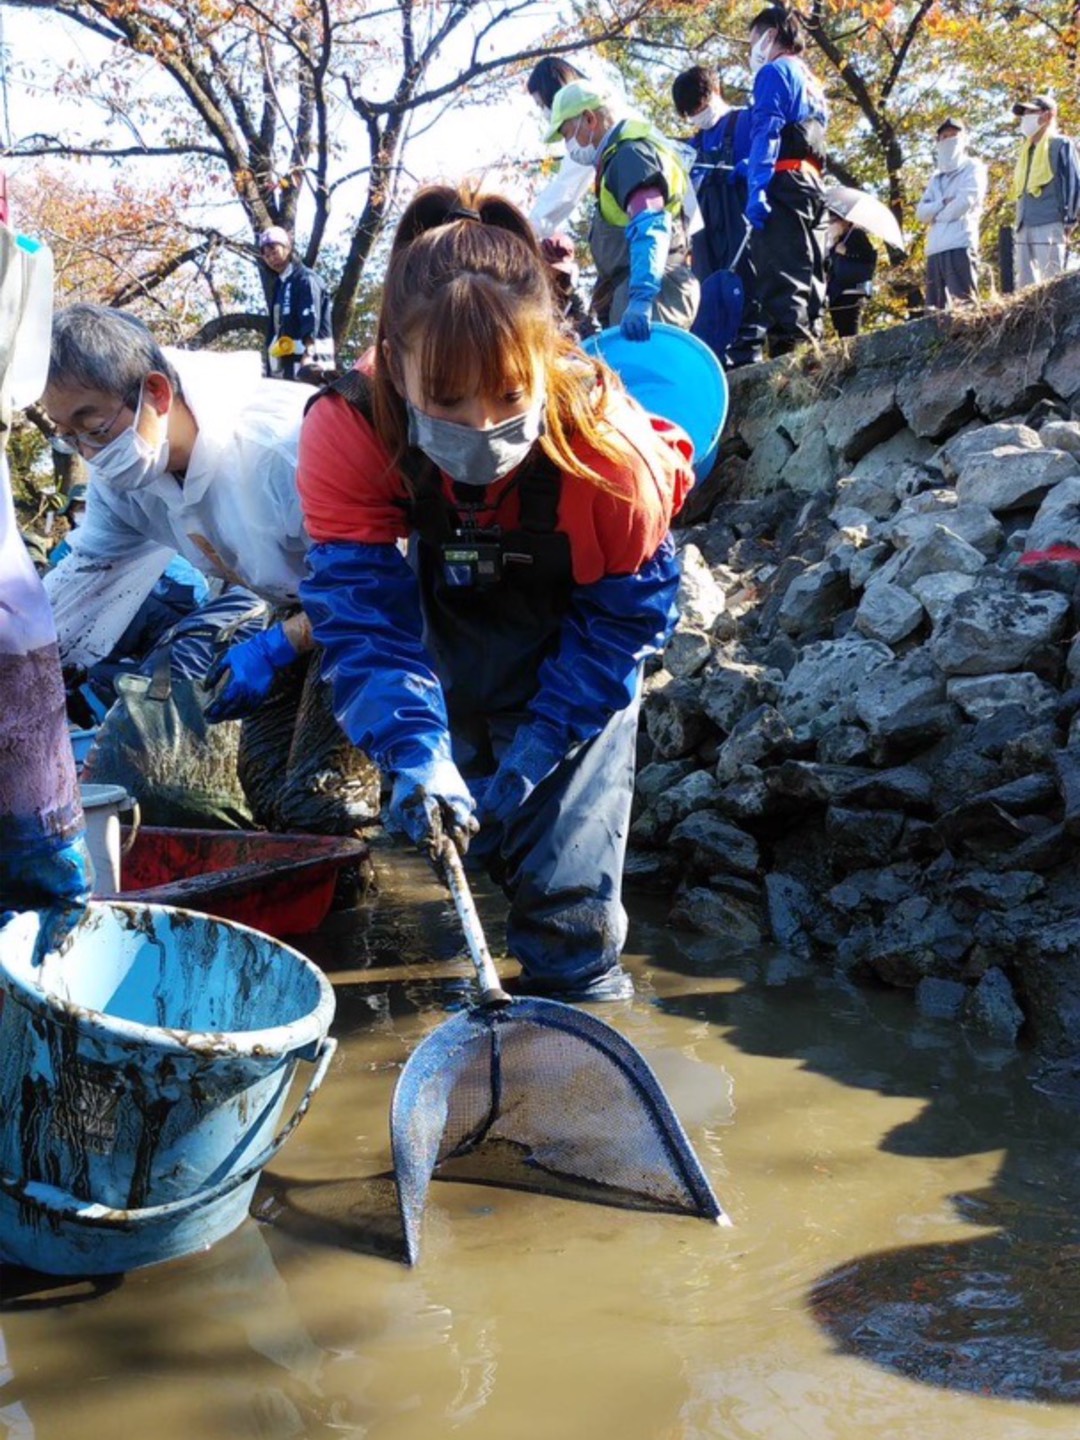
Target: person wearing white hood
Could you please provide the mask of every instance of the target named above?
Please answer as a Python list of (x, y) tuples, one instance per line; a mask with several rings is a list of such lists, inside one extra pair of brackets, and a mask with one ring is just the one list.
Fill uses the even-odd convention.
[[(115, 308), (76, 303), (55, 314), (44, 407), (55, 426), (54, 449), (83, 457), (90, 474), (85, 521), (71, 534), (71, 553), (45, 577), (64, 666), (89, 666), (108, 653), (176, 553), (225, 590), (180, 622), (185, 634), (169, 647), (171, 673), (220, 687), (204, 710), (209, 721), (245, 718), (285, 706), (298, 726), (316, 701), (305, 690), (319, 687), (311, 629), (298, 601), (308, 542), (295, 481), (300, 424), (314, 389), (302, 384), (285, 385), (262, 377), (260, 357), (253, 352), (213, 353), (161, 349), (141, 320)], [(274, 829), (314, 829), (348, 833), (377, 812), (377, 781), (351, 786), (347, 772), (336, 787), (293, 760), (311, 758), (312, 743), (296, 745), (290, 724), (275, 720), (289, 751), (272, 779), (240, 777), (258, 822)], [(155, 650), (141, 669), (154, 674)], [(326, 804), (310, 797), (321, 786)], [(324, 754), (325, 770), (336, 768)]]
[(926, 305), (930, 309), (948, 310), (952, 305), (977, 299), (979, 259), (979, 224), (987, 193), (988, 173), (984, 162), (968, 154), (966, 128), (962, 121), (949, 117), (937, 129), (935, 170), (916, 208), (917, 219), (930, 226), (926, 246), (927, 264)]

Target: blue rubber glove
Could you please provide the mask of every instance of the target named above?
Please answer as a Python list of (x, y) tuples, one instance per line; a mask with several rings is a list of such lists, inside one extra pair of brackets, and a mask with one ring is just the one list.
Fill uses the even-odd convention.
[(92, 864), (82, 831), (68, 839), (45, 840), (0, 854), (0, 904), (6, 910), (41, 909), (41, 924), (36, 951), (38, 958), (56, 949), (81, 918), (92, 889)]
[(277, 672), (298, 658), (298, 653), (288, 637), (282, 624), (277, 624), (247, 640), (232, 646), (213, 663), (205, 678), (205, 685), (211, 689), (229, 675), (224, 687), (204, 710), (205, 716), (212, 723), (245, 717), (258, 708), (269, 692)]
[(566, 740), (546, 724), (534, 722), (520, 726), (504, 754), (484, 796), (481, 823), (494, 822), (505, 823), (525, 802), (540, 783), (550, 775), (565, 757), (568, 748)]
[(464, 780), (453, 761), (443, 756), (433, 755), (411, 767), (399, 770), (395, 775), (392, 794), (385, 821), (387, 831), (392, 834), (403, 835), (434, 858), (444, 834), (448, 834), (463, 855), (479, 825), (473, 815), (475, 803)]
[(749, 161), (748, 157), (744, 157), (731, 167), (726, 176), (726, 183), (734, 185), (747, 179), (749, 168)]
[(764, 190), (758, 190), (752, 194), (748, 201), (745, 212), (746, 219), (753, 228), (759, 230), (763, 229), (771, 209)]
[(649, 341), (651, 328), (653, 303), (651, 299), (630, 299), (620, 321), (620, 331), (628, 341), (637, 342)]

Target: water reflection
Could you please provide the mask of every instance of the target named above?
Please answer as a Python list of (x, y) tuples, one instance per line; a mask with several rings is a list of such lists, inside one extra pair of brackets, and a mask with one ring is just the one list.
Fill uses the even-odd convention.
[[(810, 1283), (810, 1312), (841, 1353), (852, 1355), (926, 1385), (1015, 1400), (1074, 1404), (1080, 1397), (1080, 1161), (1075, 1144), (1076, 1106), (1055, 1103), (1035, 1090), (1028, 1060), (956, 1025), (919, 1018), (908, 997), (873, 994), (832, 978), (815, 977), (805, 961), (732, 955), (726, 969), (745, 983), (735, 989), (690, 991), (661, 1000), (665, 1012), (720, 1026), (727, 1042), (752, 1055), (794, 1059), (802, 1068), (883, 1097), (915, 1097), (925, 1101), (916, 1116), (886, 1131), (879, 1144), (880, 1153), (914, 1160), (948, 1160), (977, 1155), (1001, 1156), (993, 1184), (949, 1196), (955, 1218), (987, 1233), (950, 1242), (910, 1244), (855, 1254)], [(690, 976), (710, 968), (700, 941), (668, 948), (672, 968)], [(784, 984), (784, 1026), (776, 1026), (776, 977)], [(898, 1209), (892, 1223), (900, 1231), (915, 1220)], [(714, 984), (717, 955), (711, 957)]]

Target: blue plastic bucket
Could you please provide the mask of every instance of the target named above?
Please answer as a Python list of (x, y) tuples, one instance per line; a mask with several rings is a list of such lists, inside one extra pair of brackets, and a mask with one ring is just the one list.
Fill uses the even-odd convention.
[[(247, 927), (170, 907), (93, 901), (67, 947), (34, 964), (39, 918), (35, 911), (13, 915), (0, 932), (0, 1258), (55, 1275), (118, 1273), (207, 1247), (242, 1222), (260, 1173), (301, 1120), (329, 1066), (336, 1045), (327, 1034), (334, 1011), (333, 991), (323, 974), (298, 952)], [(278, 1124), (300, 1059), (315, 1066), (305, 1092), (284, 1128)]]
[(673, 421), (688, 433), (694, 445), (694, 470), (699, 482), (708, 476), (715, 462), (728, 407), (728, 387), (722, 367), (710, 347), (689, 332), (667, 324), (653, 324), (649, 341), (637, 342), (628, 341), (616, 326), (583, 341), (585, 352), (599, 355), (620, 377), (628, 392), (649, 412)]

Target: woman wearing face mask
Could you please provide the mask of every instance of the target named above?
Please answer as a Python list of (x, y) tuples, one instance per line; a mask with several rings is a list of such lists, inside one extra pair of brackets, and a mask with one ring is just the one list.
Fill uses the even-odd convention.
[[(550, 288), (542, 257), (525, 217), (506, 201), (438, 186), (420, 192), (402, 217), (391, 251), (373, 360), (327, 391), (304, 420), (298, 484), (313, 545), (301, 598), (324, 648), (338, 722), (393, 780), (387, 827), (429, 850), (445, 831), (464, 849), (479, 826), (472, 857), (482, 856), (510, 899), (506, 938), (531, 990), (573, 999), (611, 999), (630, 991), (619, 958), (626, 931), (620, 888), (633, 779), (641, 662), (663, 644), (673, 617), (679, 569), (667, 528), (691, 482), (689, 443), (679, 430), (640, 411), (601, 362), (584, 356), (551, 320)], [(398, 546), (408, 540), (411, 565)]]
[(967, 154), (967, 130), (959, 119), (948, 118), (937, 129), (935, 170), (916, 208), (916, 218), (929, 226), (926, 246), (927, 260), (926, 301), (928, 308), (943, 310), (977, 298), (979, 258), (979, 224), (987, 192), (987, 166), (980, 160)]
[(804, 43), (796, 15), (782, 6), (768, 6), (750, 23), (750, 71), (754, 78), (746, 217), (753, 229), (751, 248), (756, 274), (756, 293), (765, 318), (770, 356), (781, 355), (819, 335), (825, 292), (825, 253), (826, 231), (823, 176), (827, 113), (824, 92), (803, 58)]
[[(562, 230), (581, 202), (592, 188), (595, 176), (593, 164), (579, 164), (567, 152), (556, 173), (538, 194), (529, 213), (529, 219), (539, 239), (550, 238)], [(586, 80), (586, 75), (561, 56), (546, 56), (535, 65), (527, 80), (527, 92), (546, 121), (550, 122), (553, 99), (558, 90), (576, 80)]]

